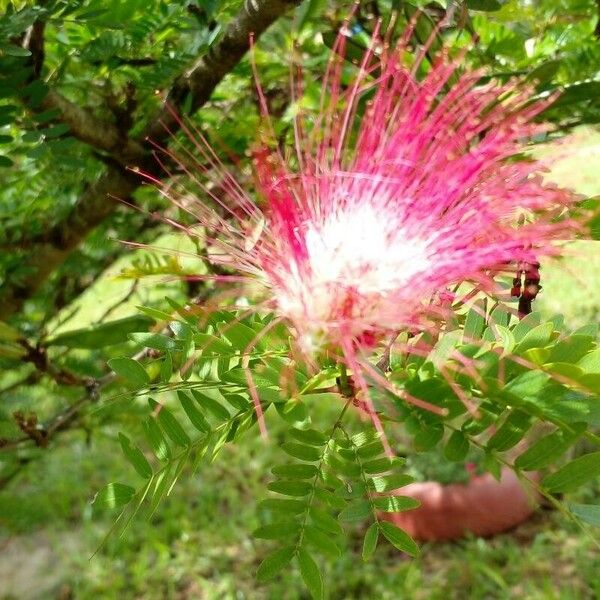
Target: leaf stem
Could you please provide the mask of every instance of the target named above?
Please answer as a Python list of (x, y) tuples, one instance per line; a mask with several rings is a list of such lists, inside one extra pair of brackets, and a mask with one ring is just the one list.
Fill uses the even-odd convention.
[(312, 483), (311, 490), (308, 497), (297, 542), (294, 549), (294, 555), (297, 555), (303, 541), (305, 530), (307, 524), (310, 508), (312, 505), (316, 491), (317, 482), (322, 471), (322, 467), (325, 460), (330, 443), (336, 432), (341, 426), (344, 417), (353, 399), (352, 398), (348, 398), (336, 420), (324, 445), (322, 453), (317, 466), (317, 472), (313, 478)]

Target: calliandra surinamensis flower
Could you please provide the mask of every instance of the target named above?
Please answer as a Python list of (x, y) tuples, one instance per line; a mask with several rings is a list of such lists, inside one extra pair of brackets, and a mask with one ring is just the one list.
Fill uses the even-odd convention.
[[(494, 293), (494, 276), (521, 262), (530, 262), (557, 252), (556, 241), (569, 235), (576, 224), (561, 216), (573, 199), (571, 194), (543, 181), (540, 164), (532, 158), (518, 158), (533, 135), (545, 129), (532, 121), (553, 99), (531, 101), (532, 89), (522, 82), (486, 80), (481, 70), (469, 70), (463, 58), (451, 59), (446, 49), (430, 60), (430, 47), (412, 49), (410, 25), (401, 40), (391, 47), (375, 36), (360, 65), (344, 63), (346, 34), (339, 35), (323, 80), (320, 111), (315, 117), (298, 111), (294, 125), (294, 146), (281, 151), (267, 145), (252, 153), (257, 186), (256, 199), (226, 172), (219, 187), (228, 191), (227, 199), (205, 187), (208, 198), (200, 198), (192, 211), (209, 233), (210, 259), (258, 282), (265, 290), (266, 306), (289, 324), (306, 353), (325, 347), (336, 349), (366, 390), (359, 362), (374, 345), (400, 331), (426, 331), (441, 313), (448, 288), (466, 282), (474, 289)], [(215, 154), (198, 132), (190, 132), (210, 168), (222, 168)], [(207, 199), (219, 205), (220, 215), (206, 203)], [(264, 111), (267, 101), (259, 89)]]

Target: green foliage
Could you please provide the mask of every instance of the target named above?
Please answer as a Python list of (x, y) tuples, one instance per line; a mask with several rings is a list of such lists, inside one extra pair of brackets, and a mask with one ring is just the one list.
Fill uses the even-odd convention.
[[(468, 480), (465, 461), (497, 475), (507, 467), (527, 481), (535, 471), (545, 471), (537, 490), (554, 501), (600, 476), (597, 446), (600, 421), (600, 350), (594, 325), (571, 333), (559, 321), (535, 313), (516, 323), (504, 306), (478, 299), (472, 307), (458, 306), (454, 322), (447, 323), (428, 355), (391, 352), (388, 390), (369, 380), (372, 399), (396, 458), (390, 460), (368, 417), (357, 419), (348, 397), (354, 392), (339, 367), (320, 355), (314, 372), (296, 361), (285, 326), (271, 327), (272, 315), (249, 316), (231, 308), (206, 314), (189, 299), (198, 295), (211, 301), (213, 285), (165, 281), (207, 273), (199, 238), (189, 233), (183, 253), (177, 241), (157, 239), (161, 232), (147, 215), (157, 213), (188, 223), (177, 207), (169, 207), (150, 189), (136, 190), (133, 200), (141, 211), (118, 209), (78, 245), (73, 230), (56, 235), (86, 189), (114, 163), (113, 151), (95, 147), (69, 126), (60, 110), (44, 107), (50, 93), (55, 92), (126, 139), (140, 134), (178, 77), (215, 47), (241, 2), (221, 1), (194, 3), (159, 0), (52, 0), (41, 3), (18, 1), (3, 4), (0, 25), (0, 237), (7, 250), (0, 257), (0, 284), (19, 288), (31, 274), (31, 245), (41, 238), (53, 253), (77, 246), (13, 322), (0, 324), (1, 405), (0, 438), (3, 445), (25, 437), (28, 447), (7, 452), (0, 479), (10, 481), (23, 465), (38, 459), (36, 431), (54, 435), (75, 426), (90, 436), (119, 429), (118, 439), (132, 483), (109, 483), (94, 499), (96, 509), (119, 511), (113, 532), (121, 535), (136, 516), (152, 518), (177, 484), (216, 460), (225, 445), (236, 443), (257, 424), (256, 404), (277, 429), (278, 464), (272, 465), (267, 498), (260, 504), (257, 549), (267, 551), (256, 573), (261, 582), (283, 575), (293, 567), (313, 598), (326, 597), (328, 565), (348, 551), (347, 540), (360, 533), (363, 560), (376, 560), (384, 545), (416, 557), (419, 549), (406, 533), (385, 520), (388, 514), (417, 508), (417, 502), (401, 492), (416, 474), (444, 481)], [(563, 89), (562, 95), (543, 113), (560, 133), (578, 125), (600, 122), (597, 73), (600, 51), (594, 32), (597, 6), (590, 0), (537, 1), (465, 0), (431, 48), (450, 43), (452, 52), (473, 38), (466, 61), (488, 73), (482, 79), (524, 76), (541, 98)], [(285, 20), (263, 37), (253, 53), (283, 146), (290, 139), (289, 48), (293, 37), (308, 81), (299, 102), (308, 109), (318, 104), (318, 88), (332, 42), (349, 4), (305, 0), (293, 21)], [(235, 67), (198, 116), (190, 114), (190, 124), (211, 137), (222, 161), (249, 153), (259, 124), (249, 61)], [(381, 2), (385, 22), (392, 6), (400, 9), (395, 32), (415, 17), (415, 43), (424, 43), (440, 18), (439, 3)], [(363, 55), (376, 6), (358, 6), (346, 57), (351, 61)], [(23, 44), (35, 23), (45, 22), (44, 64)], [(568, 507), (580, 521), (598, 525), (598, 506), (568, 501)], [(139, 252), (126, 261), (116, 239), (155, 243), (161, 249)], [(100, 300), (82, 301), (80, 295), (100, 277)], [(15, 415), (30, 416), (35, 426), (29, 429)], [(336, 417), (318, 410), (323, 406), (339, 407)], [(595, 210), (599, 203), (592, 197), (581, 208)], [(182, 112), (191, 112), (190, 96), (182, 100)], [(588, 445), (585, 455), (576, 456), (582, 441)], [(246, 182), (245, 158), (238, 171)], [(118, 279), (119, 293), (106, 291)]]
[[(131, 338), (154, 353), (147, 367), (130, 358), (112, 359), (110, 367), (132, 383), (142, 384), (143, 372), (150, 387), (139, 392), (165, 396), (161, 403), (149, 398), (150, 412), (145, 427), (149, 448), (144, 451), (123, 434), (119, 437), (124, 454), (144, 483), (119, 497), (128, 501), (114, 503), (122, 510), (116, 524), (122, 530), (141, 509), (153, 514), (163, 496), (169, 494), (187, 464), (196, 469), (201, 462), (212, 461), (224, 444), (234, 442), (257, 422), (251, 389), (255, 389), (263, 411), (280, 420), (284, 427), (279, 448), (290, 459), (272, 467), (273, 480), (266, 487), (274, 495), (260, 503), (263, 522), (253, 534), (275, 545), (256, 571), (259, 581), (269, 580), (295, 560), (310, 593), (317, 599), (325, 594), (322, 560), (330, 561), (344, 551), (344, 539), (356, 524), (370, 522), (363, 539), (363, 557), (369, 560), (382, 539), (409, 555), (416, 556), (419, 549), (406, 533), (384, 519), (386, 514), (415, 509), (419, 502), (402, 494), (402, 488), (413, 481), (402, 458), (387, 458), (381, 436), (347, 410), (352, 403), (336, 392), (315, 393), (315, 387), (336, 379), (340, 372), (328, 366), (308, 380), (301, 367), (287, 358), (285, 330), (261, 333), (271, 317), (243, 317), (222, 310), (204, 324), (183, 305), (172, 304), (180, 318), (170, 321), (167, 334), (129, 333)], [(371, 392), (377, 406), (392, 401), (395, 413), (386, 415), (386, 436), (396, 441), (396, 455), (424, 452), (431, 457), (435, 478), (444, 481), (443, 458), (450, 462), (447, 471), (463, 472), (447, 480), (467, 481), (466, 460), (499, 476), (501, 466), (512, 468), (527, 481), (529, 472), (556, 466), (582, 436), (596, 444), (593, 428), (598, 421), (596, 388), (600, 365), (595, 331), (566, 332), (557, 318), (543, 323), (538, 313), (513, 323), (508, 312), (481, 302), (463, 313), (426, 356), (406, 354), (389, 358), (393, 367), (388, 376), (398, 393), (383, 391), (374, 382)], [(533, 485), (544, 495), (569, 492), (600, 475), (597, 451), (571, 460)], [(323, 428), (312, 418), (310, 406), (319, 402), (339, 403), (341, 412), (329, 428)], [(573, 515), (593, 523), (594, 509), (578, 508)], [(462, 367), (467, 359), (478, 362), (477, 377)], [(289, 401), (282, 392), (288, 385), (285, 380), (294, 381), (294, 397)], [(545, 423), (543, 434), (524, 442), (538, 424)], [(424, 472), (411, 466), (408, 470), (422, 477)], [(403, 399), (404, 391), (419, 403)], [(174, 388), (178, 402), (172, 403)], [(154, 461), (145, 458), (150, 450)]]

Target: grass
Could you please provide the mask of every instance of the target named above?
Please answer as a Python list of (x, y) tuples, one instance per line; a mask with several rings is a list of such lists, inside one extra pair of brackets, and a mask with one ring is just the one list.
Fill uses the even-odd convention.
[[(294, 569), (269, 586), (259, 586), (253, 578), (257, 565), (271, 546), (249, 536), (261, 519), (255, 504), (264, 497), (271, 464), (282, 460), (276, 444), (249, 438), (243, 444), (226, 448), (214, 465), (203, 465), (197, 474), (185, 476), (149, 523), (139, 518), (121, 539), (112, 539), (93, 559), (89, 559), (113, 520), (110, 514), (93, 512), (90, 502), (93, 492), (109, 480), (133, 481), (135, 477), (126, 467), (112, 439), (98, 436), (88, 445), (75, 436), (47, 455), (19, 483), (16, 495), (0, 494), (0, 512), (7, 537), (3, 543), (0, 575), (6, 599), (60, 598), (187, 599), (297, 599), (308, 598)], [(580, 531), (560, 514), (542, 509), (534, 519), (511, 533), (488, 540), (473, 538), (450, 544), (424, 545), (421, 559), (407, 559), (382, 542), (371, 562), (363, 563), (361, 556), (362, 526), (352, 530), (348, 547), (340, 559), (326, 568), (330, 599), (431, 599), (466, 598), (589, 599), (600, 597), (600, 554), (592, 537)], [(600, 488), (587, 488), (582, 501), (599, 501)]]
[[(566, 323), (575, 328), (586, 323), (598, 321), (600, 314), (600, 303), (597, 298), (600, 287), (600, 255), (596, 242), (580, 241), (567, 245), (567, 257), (544, 264), (541, 271), (543, 289), (536, 303), (536, 310), (540, 310), (547, 314), (564, 314)], [(540, 151), (541, 156), (551, 158), (551, 172), (548, 178), (587, 197), (600, 196), (600, 132), (591, 128), (581, 128), (558, 145), (554, 144)]]
[[(121, 539), (113, 539), (91, 560), (113, 518), (109, 513), (95, 514), (90, 503), (94, 493), (108, 481), (132, 481), (136, 476), (126, 467), (112, 431), (99, 431), (87, 442), (80, 431), (62, 438), (59, 446), (48, 452), (0, 495), (0, 594), (1, 600), (64, 599), (192, 599), (221, 600), (302, 599), (308, 597), (296, 571), (291, 570), (270, 586), (257, 585), (253, 573), (271, 545), (252, 539), (249, 532), (260, 523), (256, 505), (264, 497), (270, 466), (281, 458), (275, 443), (251, 439), (234, 447), (227, 447), (213, 465), (202, 465), (198, 474), (186, 474), (149, 523), (138, 519)], [(600, 553), (592, 535), (581, 531), (560, 513), (541, 509), (533, 520), (512, 532), (488, 540), (472, 538), (449, 544), (425, 545), (420, 559), (408, 560), (389, 546), (381, 543), (371, 563), (361, 562), (361, 527), (353, 532), (346, 552), (327, 568), (327, 585), (330, 599), (480, 600), (521, 598), (529, 600), (600, 599)], [(598, 316), (599, 257), (590, 243), (574, 244), (574, 256), (561, 264), (543, 265), (544, 290), (536, 304), (544, 313), (565, 312), (567, 322), (574, 326)], [(600, 184), (595, 174), (600, 171), (600, 136), (585, 129), (563, 147), (565, 157), (556, 163), (554, 177), (588, 195), (600, 194)], [(101, 313), (100, 304), (109, 305), (127, 292), (128, 285), (109, 276), (91, 289), (83, 300), (84, 305), (69, 327), (82, 326)], [(581, 502), (600, 502), (600, 488), (597, 484), (581, 491)], [(140, 298), (119, 307), (118, 316), (123, 316)]]

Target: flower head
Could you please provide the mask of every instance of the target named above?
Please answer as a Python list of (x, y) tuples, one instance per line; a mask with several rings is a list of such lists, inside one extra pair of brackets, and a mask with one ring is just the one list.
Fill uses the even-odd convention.
[(324, 83), (322, 110), (309, 131), (305, 117), (297, 117), (294, 161), (287, 160), (278, 153), (264, 151), (254, 154), (259, 191), (266, 201), (263, 232), (249, 257), (270, 295), (278, 313), (292, 323), (306, 346), (326, 342), (339, 346), (369, 342), (384, 332), (417, 327), (432, 313), (431, 300), (451, 286), (467, 281), (491, 290), (493, 274), (511, 264), (556, 252), (555, 242), (573, 224), (554, 219), (573, 200), (570, 194), (542, 181), (540, 164), (532, 159), (513, 159), (522, 152), (526, 141), (541, 128), (532, 121), (547, 105), (547, 101), (530, 102), (530, 89), (518, 83), (481, 82), (482, 72), (465, 70), (442, 51), (424, 75), (418, 76), (423, 67), (423, 52), (409, 65), (406, 37), (391, 50), (382, 45), (367, 52), (351, 84), (343, 87), (341, 64), (345, 37), (341, 34)]
[[(419, 331), (431, 326), (432, 319), (442, 311), (448, 288), (465, 282), (490, 293), (494, 288), (494, 276), (508, 267), (556, 253), (555, 242), (574, 226), (563, 214), (573, 195), (543, 181), (540, 162), (521, 156), (528, 139), (544, 128), (533, 120), (553, 99), (531, 101), (531, 89), (517, 80), (504, 83), (484, 79), (482, 71), (467, 69), (461, 56), (452, 60), (445, 49), (430, 61), (428, 47), (409, 52), (410, 28), (393, 48), (376, 37), (348, 83), (344, 62), (345, 32), (340, 33), (324, 78), (320, 112), (316, 116), (299, 112), (294, 122), (294, 149), (283, 153), (266, 144), (252, 154), (259, 200), (254, 199), (226, 173), (222, 187), (230, 190), (228, 201), (206, 189), (224, 210), (220, 215), (200, 203), (197, 214), (202, 224), (213, 230), (211, 258), (259, 281), (266, 293), (268, 306), (293, 326), (304, 350), (325, 346), (338, 348), (346, 359), (390, 333), (405, 329)], [(217, 157), (200, 139), (198, 146), (214, 166)], [(266, 100), (259, 90), (266, 117)]]

